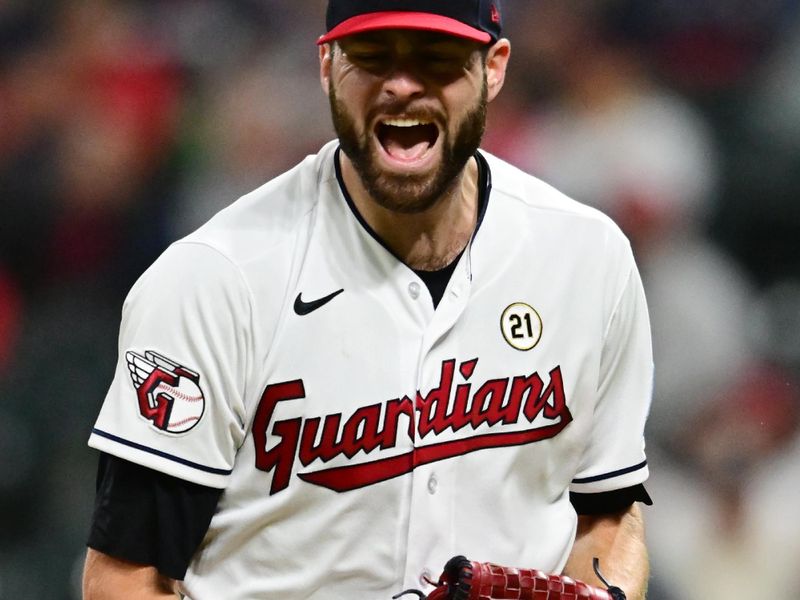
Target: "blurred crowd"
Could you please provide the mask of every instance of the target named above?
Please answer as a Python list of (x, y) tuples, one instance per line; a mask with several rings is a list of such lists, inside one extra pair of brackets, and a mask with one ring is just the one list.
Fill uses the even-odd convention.
[[(789, 0), (503, 0), (513, 56), (506, 88), (490, 109), (485, 148), (613, 216), (632, 240), (647, 292), (653, 326), (656, 373), (648, 442), (653, 507), (646, 509), (652, 564), (651, 600), (800, 598), (800, 522), (793, 514), (800, 482), (800, 179), (800, 5)], [(92, 508), (96, 455), (85, 443), (113, 372), (120, 308), (129, 286), (172, 240), (182, 237), (228, 203), (299, 161), (333, 136), (325, 98), (318, 83), (316, 38), (323, 30), (325, 0), (0, 0), (0, 599), (77, 600), (85, 538)]]

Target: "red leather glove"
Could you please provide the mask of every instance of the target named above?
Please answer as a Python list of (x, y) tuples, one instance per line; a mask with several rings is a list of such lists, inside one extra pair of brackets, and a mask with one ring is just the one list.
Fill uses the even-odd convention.
[[(426, 600), (610, 600), (626, 600), (624, 591), (611, 585), (608, 589), (601, 589), (563, 575), (548, 574), (534, 569), (521, 569), (471, 561), (462, 556), (456, 556), (447, 563), (434, 591), (427, 596), (416, 590), (408, 590), (395, 596), (395, 599), (407, 593), (413, 593)], [(595, 569), (597, 572), (597, 562), (595, 558)]]

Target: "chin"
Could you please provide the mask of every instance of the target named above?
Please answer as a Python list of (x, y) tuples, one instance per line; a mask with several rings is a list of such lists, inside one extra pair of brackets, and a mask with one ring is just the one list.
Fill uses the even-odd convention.
[(416, 214), (424, 212), (431, 208), (443, 197), (447, 194), (454, 184), (453, 180), (444, 181), (440, 170), (436, 170), (430, 173), (402, 174), (386, 171), (376, 173), (368, 179), (362, 176), (362, 180), (370, 197), (383, 207), (394, 212), (406, 214)]

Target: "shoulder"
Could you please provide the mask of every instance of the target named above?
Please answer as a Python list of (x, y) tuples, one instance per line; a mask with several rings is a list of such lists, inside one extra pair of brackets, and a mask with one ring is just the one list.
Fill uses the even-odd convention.
[(492, 194), (498, 201), (492, 203), (492, 208), (507, 213), (507, 217), (517, 222), (535, 221), (537, 228), (543, 227), (556, 228), (565, 239), (585, 236), (589, 233), (591, 239), (616, 246), (621, 250), (630, 252), (628, 239), (614, 221), (601, 211), (577, 201), (568, 196), (546, 182), (491, 154), (480, 150), (490, 168), (492, 180)]
[(486, 159), (492, 173), (492, 192), (501, 195), (507, 199), (531, 211), (546, 212), (551, 212), (573, 217), (577, 219), (585, 219), (595, 221), (606, 227), (617, 228), (611, 219), (601, 211), (576, 201), (544, 181), (493, 155), (482, 150), (481, 152)]
[(239, 199), (218, 213), (197, 230), (171, 244), (135, 284), (130, 296), (139, 290), (157, 285), (180, 285), (184, 295), (191, 292), (196, 296), (208, 296), (212, 289), (228, 291), (238, 289), (245, 295), (260, 297), (270, 289), (277, 290), (286, 279), (293, 257), (310, 233), (318, 206), (336, 185), (332, 158), (336, 145), (332, 143), (322, 148), (318, 154), (309, 156), (293, 168)]
[(306, 222), (311, 218), (326, 190), (335, 185), (333, 159), (336, 143), (332, 142), (323, 147), (318, 154), (308, 156), (293, 168), (240, 198), (218, 213), (197, 230), (176, 243), (202, 245), (215, 249), (235, 263), (247, 262), (266, 252), (274, 253), (293, 240)]

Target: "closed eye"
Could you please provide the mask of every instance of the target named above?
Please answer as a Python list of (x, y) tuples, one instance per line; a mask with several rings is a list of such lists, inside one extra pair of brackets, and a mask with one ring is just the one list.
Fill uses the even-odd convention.
[(460, 55), (433, 53), (426, 53), (421, 56), (422, 60), (428, 64), (437, 66), (458, 68), (462, 66), (466, 63), (466, 59)]
[(385, 52), (349, 52), (348, 56), (351, 60), (360, 61), (375, 61), (388, 60), (389, 54)]
[(347, 55), (350, 62), (367, 70), (373, 71), (385, 69), (392, 59), (389, 53), (385, 52), (348, 52)]
[(431, 53), (425, 53), (421, 55), (423, 59), (430, 62), (441, 63), (449, 63), (462, 62), (462, 58), (459, 56), (455, 56), (447, 54)]

